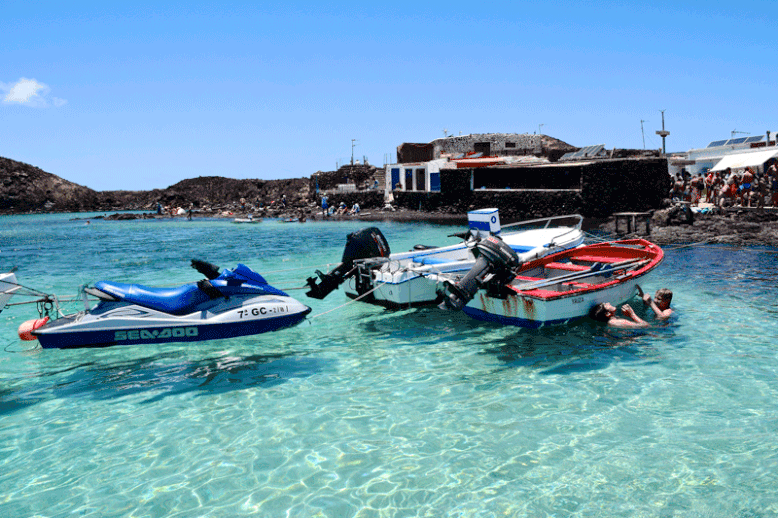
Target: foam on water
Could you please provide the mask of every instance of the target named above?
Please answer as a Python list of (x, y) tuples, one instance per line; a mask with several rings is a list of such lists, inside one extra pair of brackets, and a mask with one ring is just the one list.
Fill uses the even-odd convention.
[[(674, 290), (676, 314), (670, 322), (644, 331), (614, 331), (591, 323), (533, 331), (502, 327), (436, 309), (390, 311), (360, 303), (338, 308), (348, 300), (339, 290), (322, 301), (305, 298), (303, 289), (289, 291), (319, 314), (339, 308), (291, 329), (263, 335), (211, 342), (119, 347), (97, 350), (7, 352), (18, 348), (16, 327), (36, 315), (33, 306), (8, 307), (1, 315), (0, 338), (9, 350), (0, 354), (0, 515), (5, 516), (523, 516), (775, 516), (778, 511), (773, 489), (778, 485), (778, 411), (778, 361), (776, 357), (778, 272), (775, 250), (668, 247), (665, 261), (644, 287), (648, 292), (667, 285)], [(281, 289), (302, 287), (305, 277), (341, 259), (346, 234), (367, 225), (358, 222), (238, 225), (225, 221), (70, 221), (67, 216), (0, 217), (0, 269), (18, 266), (19, 282), (50, 292), (75, 295), (77, 285), (103, 279), (161, 285), (198, 280), (187, 261), (195, 256), (227, 268), (243, 261)], [(395, 252), (420, 244), (450, 244), (452, 228), (421, 224), (378, 223)]]

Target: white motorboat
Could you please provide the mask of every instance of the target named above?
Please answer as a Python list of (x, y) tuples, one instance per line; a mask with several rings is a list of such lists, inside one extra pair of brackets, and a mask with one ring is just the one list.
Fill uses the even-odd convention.
[[(582, 215), (571, 215), (543, 218), (519, 222), (501, 227), (498, 209), (482, 209), (468, 212), (469, 230), (457, 236), (463, 239), (461, 243), (443, 247), (421, 247), (407, 252), (391, 254), (385, 238), (377, 228), (372, 227), (349, 235), (342, 263), (326, 275), (317, 271), (320, 284), (315, 277), (307, 279), (311, 289), (307, 295), (316, 298), (323, 298), (345, 280), (344, 290), (349, 297), (373, 304), (389, 307), (402, 307), (434, 304), (440, 302), (437, 275), (464, 273), (472, 268), (476, 260), (473, 250), (479, 242), (491, 235), (497, 235), (525, 262), (556, 252), (579, 246), (583, 243)], [(503, 228), (517, 228), (510, 232), (503, 232)]]

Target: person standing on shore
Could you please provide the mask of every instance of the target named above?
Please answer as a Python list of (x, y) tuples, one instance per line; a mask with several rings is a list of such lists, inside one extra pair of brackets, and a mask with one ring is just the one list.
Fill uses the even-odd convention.
[(778, 167), (776, 167), (776, 161), (774, 160), (767, 170), (769, 186), (771, 193), (771, 205), (774, 207), (778, 207)]
[(713, 195), (714, 181), (715, 176), (713, 171), (708, 171), (707, 175), (705, 175), (705, 202), (710, 203)]
[(753, 170), (749, 167), (747, 167), (744, 172), (742, 176), (742, 181), (739, 189), (740, 191), (739, 195), (740, 201), (741, 206), (750, 206), (750, 200), (754, 179), (754, 175)]
[(323, 214), (323, 218), (328, 216), (328, 199), (325, 193), (322, 195), (321, 206)]
[(702, 190), (704, 186), (704, 180), (700, 172), (692, 178), (690, 182), (691, 190), (691, 204), (697, 206), (701, 200)]

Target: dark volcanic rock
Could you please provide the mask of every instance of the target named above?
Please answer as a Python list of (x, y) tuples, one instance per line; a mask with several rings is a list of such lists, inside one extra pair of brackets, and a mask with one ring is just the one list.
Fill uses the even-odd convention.
[[(681, 213), (666, 209), (654, 214), (650, 236), (645, 236), (642, 225), (638, 225), (638, 236), (645, 237), (651, 241), (661, 245), (676, 244), (725, 244), (739, 246), (766, 246), (778, 248), (778, 213), (763, 211), (748, 211), (708, 214), (695, 214), (692, 221), (685, 221)], [(611, 218), (598, 228), (610, 234), (615, 232), (614, 220)]]
[(96, 191), (65, 180), (31, 165), (0, 157), (0, 213), (48, 212), (60, 212), (64, 211), (73, 212), (92, 210), (99, 205), (100, 196)]
[(63, 179), (31, 165), (0, 157), (0, 213), (63, 212), (126, 210), (145, 210), (154, 209), (158, 201), (161, 205), (189, 208), (190, 204), (196, 209), (230, 210), (239, 208), (241, 198), (246, 199), (246, 205), (261, 205), (270, 206), (273, 201), (278, 202), (285, 194), (288, 207), (307, 205), (311, 192), (310, 180), (306, 178), (277, 180), (235, 179), (220, 177), (201, 177), (184, 180), (167, 188), (148, 191), (110, 191), (98, 192)]

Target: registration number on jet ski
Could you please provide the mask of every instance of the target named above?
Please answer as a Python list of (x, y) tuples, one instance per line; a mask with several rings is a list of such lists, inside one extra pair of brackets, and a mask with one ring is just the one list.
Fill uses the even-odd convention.
[(267, 307), (261, 306), (263, 307), (248, 309), (242, 309), (237, 311), (240, 318), (253, 317), (261, 316), (269, 314), (282, 314), (289, 313), (289, 309), (288, 306), (275, 306)]

